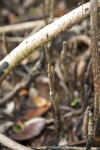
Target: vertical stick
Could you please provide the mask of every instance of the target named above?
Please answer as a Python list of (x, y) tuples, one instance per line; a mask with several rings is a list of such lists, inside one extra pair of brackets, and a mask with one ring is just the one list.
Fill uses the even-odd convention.
[(52, 67), (49, 63), (48, 65), (48, 73), (49, 81), (50, 95), (50, 99), (52, 103), (54, 109), (55, 115), (55, 121), (57, 128), (58, 131), (61, 131), (63, 128), (63, 123), (61, 117), (60, 111), (59, 108), (59, 104), (58, 99), (56, 95), (55, 86), (55, 81), (54, 70), (53, 65)]
[(54, 19), (54, 8), (55, 0), (50, 0), (50, 18), (53, 19)]
[(61, 60), (63, 69), (64, 77), (65, 77), (65, 81), (67, 81), (67, 71), (66, 58), (67, 46), (67, 42), (65, 41), (63, 41), (63, 47), (61, 53)]
[(86, 150), (91, 150), (91, 148), (93, 144), (93, 136), (94, 138), (93, 133), (93, 118), (92, 113), (93, 112), (89, 111), (89, 117), (88, 130), (88, 137), (87, 141)]
[(83, 128), (83, 136), (86, 137), (88, 136), (88, 127), (89, 119), (89, 115), (90, 107), (88, 106), (86, 110), (84, 119)]
[(98, 114), (100, 111), (100, 106), (99, 108), (100, 102), (100, 58), (98, 49), (98, 45), (97, 30), (97, 0), (91, 0), (90, 3), (90, 12), (91, 28), (91, 42), (92, 40), (91, 45), (92, 55), (93, 61), (92, 66), (93, 70), (94, 82), (95, 98), (94, 107), (94, 133), (95, 131), (97, 126), (98, 118)]
[(47, 42), (44, 46), (46, 59), (47, 63), (50, 64), (52, 63), (52, 61), (50, 57), (50, 51), (49, 53)]
[(3, 41), (5, 53), (6, 55), (9, 54), (10, 51), (9, 48), (6, 37), (6, 35), (7, 34), (3, 33)]
[(91, 28), (91, 42), (92, 40), (91, 45), (92, 54), (93, 62), (92, 66), (93, 68), (94, 82), (95, 94), (96, 94), (100, 95), (100, 60), (98, 48), (98, 44), (97, 33), (97, 0), (91, 0), (90, 3), (90, 12)]

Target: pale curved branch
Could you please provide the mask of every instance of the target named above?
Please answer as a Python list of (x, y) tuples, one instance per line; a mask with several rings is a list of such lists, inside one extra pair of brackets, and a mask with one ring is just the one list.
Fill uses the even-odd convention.
[[(71, 12), (65, 15), (56, 21), (48, 25), (35, 34), (31, 36), (23, 42), (17, 47), (8, 55), (0, 62), (0, 83), (10, 72), (14, 68), (25, 58), (32, 52), (37, 48), (41, 46), (47, 42), (48, 41), (56, 37), (62, 33), (63, 32), (68, 30), (76, 24), (80, 22), (86, 18), (89, 17), (90, 11), (90, 3), (87, 3), (77, 8)], [(99, 9), (100, 7), (100, 0), (99, 2)]]
[(29, 148), (17, 143), (4, 135), (1, 133), (0, 134), (0, 143), (5, 146), (8, 147), (13, 150), (33, 150)]

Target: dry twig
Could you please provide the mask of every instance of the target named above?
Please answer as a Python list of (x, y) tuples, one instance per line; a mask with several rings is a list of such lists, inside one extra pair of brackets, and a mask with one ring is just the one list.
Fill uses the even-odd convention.
[(51, 64), (51, 60), (49, 51), (47, 43), (44, 45), (44, 46), (46, 59), (47, 63)]
[(1, 26), (0, 29), (0, 33), (4, 33), (2, 32), (7, 33), (13, 32), (20, 31), (28, 29), (32, 29), (36, 27), (38, 26), (36, 25), (44, 26), (45, 24), (44, 20), (39, 20), (37, 21), (33, 21), (22, 23), (11, 25)]
[(9, 50), (8, 43), (7, 42), (6, 35), (7, 34), (3, 33), (3, 42), (4, 46), (5, 54), (9, 54), (10, 51)]
[(90, 110), (89, 105), (86, 110), (84, 119), (83, 130), (83, 136), (86, 137), (88, 136), (88, 129), (89, 117), (89, 112)]
[(86, 146), (86, 150), (91, 150), (92, 145), (93, 145), (94, 131), (93, 120), (93, 116), (91, 111), (89, 111), (89, 114), (87, 115), (89, 115), (88, 128), (87, 143)]
[(61, 53), (61, 59), (63, 70), (64, 75), (65, 79), (66, 82), (67, 80), (67, 67), (66, 60), (67, 46), (67, 42), (65, 41), (63, 41), (63, 47)]
[(64, 130), (63, 129), (63, 123), (61, 117), (59, 106), (59, 104), (55, 89), (55, 78), (54, 74), (55, 74), (53, 66), (52, 67), (49, 63), (48, 66), (48, 73), (49, 81), (50, 95), (50, 99), (53, 105), (54, 110), (55, 114), (55, 121), (58, 131)]

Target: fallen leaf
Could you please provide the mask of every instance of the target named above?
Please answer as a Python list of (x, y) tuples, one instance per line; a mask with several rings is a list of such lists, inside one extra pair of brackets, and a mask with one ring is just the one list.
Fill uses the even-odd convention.
[[(38, 118), (33, 118), (29, 120), (24, 123), (24, 127), (29, 126), (31, 124), (35, 123), (39, 121), (45, 120), (45, 119), (41, 117), (36, 117)], [(46, 122), (47, 122), (47, 121), (46, 120)]]
[(38, 117), (42, 115), (48, 111), (51, 106), (51, 102), (48, 102), (46, 106), (44, 107), (31, 109), (22, 117), (22, 120), (27, 120), (33, 118)]
[(75, 100), (71, 102), (71, 106), (74, 107), (77, 105), (78, 101), (78, 99), (73, 99)]
[(23, 130), (17, 133), (12, 135), (12, 138), (15, 140), (23, 141), (24, 140), (28, 140), (29, 139), (37, 136), (42, 132), (46, 125), (46, 123), (45, 119), (41, 119), (43, 120), (38, 120), (33, 123), (32, 123), (28, 126), (26, 126), (26, 127), (22, 129)]
[(48, 101), (44, 98), (40, 96), (37, 96), (33, 97), (34, 102), (37, 107), (43, 107), (47, 105), (48, 103)]
[(13, 127), (13, 131), (17, 133), (18, 132), (21, 130), (21, 126), (20, 125), (16, 125)]
[(28, 95), (28, 90), (24, 89), (20, 91), (18, 95), (20, 96), (27, 95)]

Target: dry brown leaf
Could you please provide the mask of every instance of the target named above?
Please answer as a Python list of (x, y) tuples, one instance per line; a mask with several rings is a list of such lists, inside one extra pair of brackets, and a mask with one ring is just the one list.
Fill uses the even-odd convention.
[(29, 139), (37, 136), (42, 132), (46, 125), (46, 123), (45, 119), (38, 121), (33, 123), (28, 126), (26, 126), (26, 127), (22, 129), (23, 130), (17, 133), (12, 135), (12, 138), (15, 140), (21, 140), (19, 141), (28, 140)]
[(19, 96), (28, 95), (28, 90), (24, 89), (22, 90), (18, 93)]
[(43, 107), (47, 105), (48, 103), (48, 101), (44, 98), (40, 96), (35, 96), (33, 99), (36, 106), (39, 107)]
[(23, 120), (27, 120), (33, 118), (38, 117), (42, 115), (48, 111), (51, 106), (51, 102), (48, 102), (46, 106), (44, 107), (31, 109), (22, 117)]

